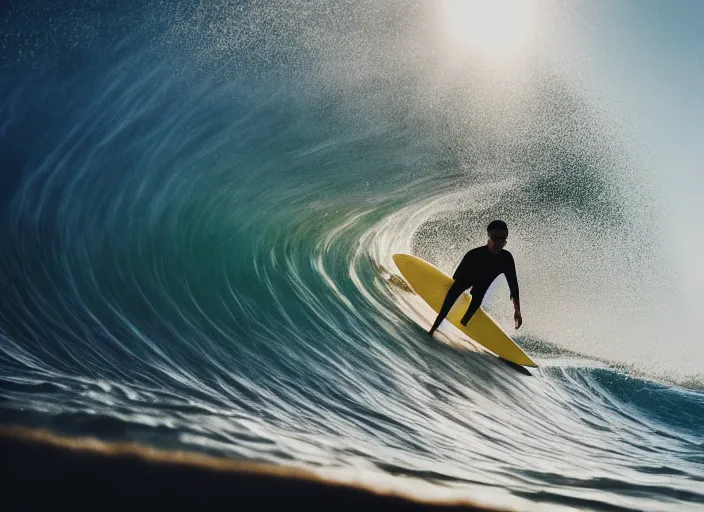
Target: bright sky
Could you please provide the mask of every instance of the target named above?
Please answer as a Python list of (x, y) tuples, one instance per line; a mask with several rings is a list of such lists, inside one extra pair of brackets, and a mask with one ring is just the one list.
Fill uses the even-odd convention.
[[(704, 288), (704, 200), (704, 0), (444, 0), (443, 7), (447, 25), (458, 46), (463, 46), (477, 56), (484, 56), (495, 61), (518, 55), (537, 44), (579, 88), (584, 86), (596, 104), (622, 126), (625, 136), (634, 142), (639, 154), (633, 155), (643, 165), (643, 177), (651, 176), (667, 209), (661, 212), (663, 222), (674, 225), (666, 244), (673, 246), (675, 257), (680, 258), (687, 277), (685, 284), (694, 292)], [(699, 305), (704, 306), (704, 298), (693, 297)]]
[(605, 97), (611, 110), (634, 128), (630, 136), (636, 139), (643, 150), (642, 163), (652, 168), (664, 196), (667, 210), (661, 213), (673, 225), (668, 242), (681, 262), (684, 277), (683, 284), (696, 310), (704, 306), (704, 298), (700, 292), (704, 287), (704, 147), (704, 1), (624, 0), (592, 0), (582, 2), (572, 11), (571, 22), (586, 60), (581, 63), (591, 72), (594, 95)]
[(685, 337), (669, 340), (674, 345), (690, 348), (690, 357), (697, 358), (700, 369), (704, 350), (701, 340), (699, 321), (704, 304), (704, 164), (704, 0), (580, 0), (563, 3), (561, 15), (566, 22), (553, 31), (562, 48), (561, 59), (566, 69), (573, 69), (578, 80), (584, 83), (597, 104), (619, 122), (625, 133), (636, 145), (634, 156), (643, 168), (636, 171), (656, 186), (660, 206), (657, 215), (667, 228), (662, 245), (669, 250), (673, 268), (680, 274), (677, 288), (681, 294), (681, 303), (663, 303), (662, 314), (677, 314), (680, 321), (687, 324)]

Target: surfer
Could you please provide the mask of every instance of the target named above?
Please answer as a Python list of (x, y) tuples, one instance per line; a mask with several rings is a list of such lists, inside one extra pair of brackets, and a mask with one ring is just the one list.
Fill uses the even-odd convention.
[(519, 298), (519, 290), (514, 260), (512, 254), (508, 251), (503, 249), (507, 242), (508, 228), (505, 222), (500, 220), (493, 220), (487, 227), (488, 240), (486, 245), (479, 246), (467, 252), (458, 266), (453, 276), (454, 281), (447, 293), (440, 311), (428, 334), (432, 336), (461, 294), (466, 290), (471, 288), (471, 303), (460, 322), (465, 326), (479, 308), (486, 292), (491, 284), (497, 276), (503, 273), (507, 280), (514, 309), (515, 328), (518, 329), (522, 323)]

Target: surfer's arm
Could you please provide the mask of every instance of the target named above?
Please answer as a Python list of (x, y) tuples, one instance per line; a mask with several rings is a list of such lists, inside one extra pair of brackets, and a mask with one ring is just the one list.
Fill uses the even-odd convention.
[(515, 306), (520, 310), (519, 293), (519, 289), (514, 259), (511, 256), (510, 258), (504, 272), (509, 287), (510, 293), (510, 297), (513, 301)]
[(514, 314), (515, 328), (518, 329), (522, 324), (522, 315), (520, 309), (520, 304), (517, 298), (513, 298), (514, 308)]
[(515, 328), (518, 329), (522, 323), (522, 318), (520, 305), (519, 290), (515, 265), (512, 256), (509, 265), (505, 272), (505, 274), (510, 291), (510, 299), (512, 300), (514, 307), (514, 312)]

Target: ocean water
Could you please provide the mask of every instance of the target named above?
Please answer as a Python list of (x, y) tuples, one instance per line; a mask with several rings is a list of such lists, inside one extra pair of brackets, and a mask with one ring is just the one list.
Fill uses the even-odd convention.
[[(437, 2), (198, 2), (9, 2), (0, 11), (0, 414), (1, 422), (46, 427), (60, 432), (206, 452), (240, 459), (304, 467), (359, 482), (438, 497), (467, 496), (489, 505), (624, 510), (704, 509), (704, 360), (697, 334), (683, 316), (677, 278), (681, 273), (660, 240), (662, 225), (652, 182), (642, 178), (628, 139), (579, 86), (534, 49), (501, 66), (450, 45)], [(485, 225), (496, 217), (507, 221), (521, 289), (524, 326), (515, 332), (505, 279), (498, 278), (483, 306), (539, 365), (530, 376), (518, 373), (444, 323), (433, 339), (426, 332), (435, 317), (428, 307), (405, 288), (391, 257), (398, 252), (417, 254), (451, 274), (466, 250), (485, 243)]]

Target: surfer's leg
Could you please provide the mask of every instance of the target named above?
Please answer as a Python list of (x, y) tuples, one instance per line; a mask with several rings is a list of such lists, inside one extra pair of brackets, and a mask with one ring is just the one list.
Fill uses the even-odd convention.
[(458, 298), (468, 287), (463, 283), (455, 281), (448, 290), (442, 306), (438, 315), (433, 325), (428, 333), (432, 336), (435, 331), (447, 315)]
[(469, 321), (480, 307), (484, 297), (484, 294), (479, 291), (475, 292), (473, 288), (472, 292), (472, 296), (469, 307), (460, 322), (462, 325), (466, 326)]

